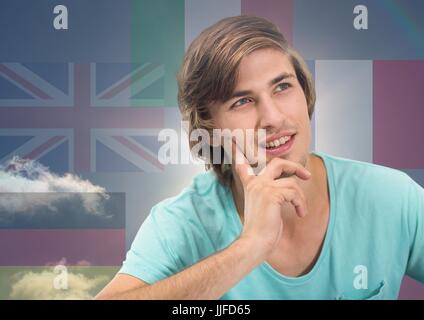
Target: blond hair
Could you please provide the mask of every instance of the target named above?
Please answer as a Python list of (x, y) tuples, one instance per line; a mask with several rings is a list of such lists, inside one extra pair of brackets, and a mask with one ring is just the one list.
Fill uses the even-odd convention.
[[(271, 22), (261, 17), (242, 15), (222, 19), (202, 32), (191, 44), (185, 54), (178, 76), (178, 103), (183, 119), (189, 123), (189, 134), (196, 129), (206, 129), (211, 133), (215, 127), (209, 111), (210, 105), (219, 101), (223, 102), (229, 99), (235, 88), (237, 82), (239, 65), (243, 57), (257, 49), (266, 48), (274, 48), (280, 50), (287, 55), (294, 68), (296, 75), (305, 95), (308, 108), (309, 119), (311, 119), (314, 109), (315, 101), (315, 89), (312, 77), (304, 60), (289, 44), (277, 27)], [(214, 170), (220, 182), (226, 185), (231, 181), (232, 177), (231, 165), (226, 164), (222, 161), (218, 164), (207, 163), (205, 168)], [(190, 149), (198, 142), (190, 140)]]

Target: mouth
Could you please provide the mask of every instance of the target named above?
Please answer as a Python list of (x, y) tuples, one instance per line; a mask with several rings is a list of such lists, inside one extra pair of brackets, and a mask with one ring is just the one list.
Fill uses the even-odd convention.
[(293, 135), (284, 136), (274, 140), (266, 143), (265, 148), (267, 154), (274, 156), (279, 156), (287, 153), (291, 148), (294, 142), (294, 139), (296, 134), (291, 134)]

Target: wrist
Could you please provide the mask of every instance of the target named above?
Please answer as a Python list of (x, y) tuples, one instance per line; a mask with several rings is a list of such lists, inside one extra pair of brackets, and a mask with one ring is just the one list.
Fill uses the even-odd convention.
[(242, 254), (254, 263), (259, 264), (265, 260), (268, 255), (269, 250), (256, 239), (251, 237), (244, 236), (240, 236), (235, 242), (234, 240), (233, 246), (238, 248)]

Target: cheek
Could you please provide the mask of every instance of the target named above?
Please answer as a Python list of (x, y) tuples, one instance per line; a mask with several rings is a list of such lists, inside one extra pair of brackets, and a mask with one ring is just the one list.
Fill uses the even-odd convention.
[(255, 127), (256, 119), (256, 113), (253, 108), (252, 109), (243, 111), (233, 112), (227, 112), (223, 114), (223, 115), (219, 117), (219, 127), (225, 129), (225, 128), (233, 130), (236, 129), (247, 129)]
[(300, 89), (294, 92), (288, 98), (285, 102), (287, 112), (294, 118), (300, 121), (304, 119), (308, 121), (309, 121), (308, 109), (307, 104), (306, 98), (302, 90)]

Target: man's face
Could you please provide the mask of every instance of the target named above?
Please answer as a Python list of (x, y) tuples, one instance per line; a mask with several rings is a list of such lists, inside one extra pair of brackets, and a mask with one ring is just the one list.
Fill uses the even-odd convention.
[[(259, 129), (265, 129), (267, 138), (266, 153), (266, 161), (268, 162), (275, 157), (279, 157), (299, 163), (305, 166), (308, 158), (311, 133), (306, 99), (301, 86), (296, 77), (295, 71), (286, 55), (278, 49), (257, 49), (243, 58), (239, 67), (239, 75), (233, 97), (227, 101), (214, 104), (211, 109), (211, 115), (215, 122), (217, 127), (221, 129), (242, 129), (245, 133), (245, 129), (254, 129), (255, 133)], [(250, 148), (258, 148), (258, 142), (255, 138), (255, 145), (245, 147)], [(285, 143), (286, 138), (285, 131), (291, 138)], [(265, 147), (259, 142), (259, 147)]]

